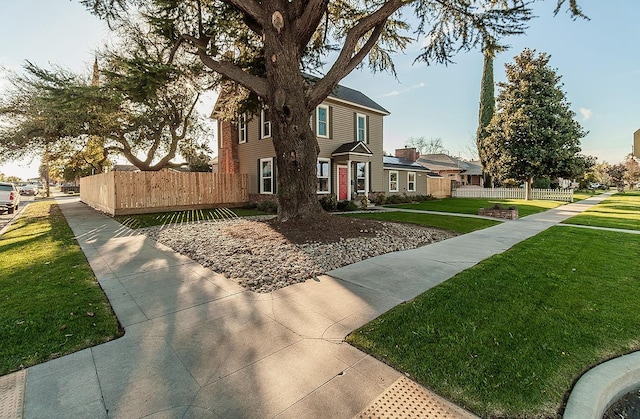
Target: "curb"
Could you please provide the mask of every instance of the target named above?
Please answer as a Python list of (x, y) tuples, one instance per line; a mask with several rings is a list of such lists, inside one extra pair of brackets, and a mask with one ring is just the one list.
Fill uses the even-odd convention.
[(600, 364), (588, 371), (579, 379), (571, 392), (564, 411), (563, 419), (601, 418), (611, 404), (627, 393), (640, 388), (640, 351), (625, 355)]

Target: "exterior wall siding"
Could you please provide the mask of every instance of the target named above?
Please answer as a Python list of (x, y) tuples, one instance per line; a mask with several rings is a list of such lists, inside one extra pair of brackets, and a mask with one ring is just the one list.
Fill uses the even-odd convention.
[[(339, 164), (331, 156), (336, 149), (343, 144), (356, 141), (355, 117), (356, 113), (368, 116), (368, 135), (369, 141), (367, 145), (373, 153), (370, 162), (370, 175), (369, 188), (372, 192), (384, 190), (383, 161), (383, 115), (339, 102), (332, 101), (329, 97), (323, 104), (331, 107), (331, 138), (317, 137), (320, 150), (318, 157), (322, 158), (331, 159), (331, 169), (330, 192), (337, 194), (337, 168)], [(258, 160), (264, 158), (275, 157), (275, 151), (271, 138), (260, 139), (260, 116), (252, 116), (248, 121), (247, 142), (239, 145), (237, 136), (231, 140), (237, 144), (237, 152), (239, 163), (239, 173), (247, 173), (249, 177), (249, 190), (251, 194), (259, 193)], [(315, 133), (315, 114), (312, 118), (312, 128)]]
[[(426, 173), (418, 171), (416, 172), (416, 188), (415, 192), (408, 192), (408, 173), (413, 171), (400, 168), (384, 168), (383, 175), (384, 186), (381, 190), (385, 192), (386, 195), (399, 195), (397, 194), (415, 195), (419, 194), (423, 195), (427, 195), (427, 181), (428, 177)], [(390, 192), (389, 183), (389, 173), (392, 171), (398, 171), (398, 192)]]

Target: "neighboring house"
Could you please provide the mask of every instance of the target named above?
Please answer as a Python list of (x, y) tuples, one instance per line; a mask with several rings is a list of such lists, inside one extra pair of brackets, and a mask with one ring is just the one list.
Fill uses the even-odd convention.
[(414, 147), (395, 150), (395, 156), (383, 156), (384, 178), (386, 180), (385, 193), (390, 194), (395, 194), (399, 193), (408, 195), (415, 194), (420, 194), (424, 195), (428, 193), (428, 178), (439, 178), (441, 177), (437, 174), (415, 162), (420, 156)]
[(479, 161), (466, 161), (453, 157), (443, 153), (438, 154), (432, 154), (422, 155), (415, 161), (424, 167), (444, 177), (456, 182), (457, 186), (484, 186), (482, 168)]
[[(314, 110), (310, 123), (320, 148), (317, 164), (317, 192), (319, 196), (334, 193), (339, 200), (351, 200), (360, 195), (367, 195), (371, 192), (387, 191), (389, 187), (388, 175), (383, 169), (383, 117), (389, 115), (388, 111), (361, 92), (342, 86), (337, 86), (333, 93)], [(272, 195), (277, 193), (277, 174), (274, 149), (271, 137), (271, 125), (268, 109), (263, 109), (259, 115), (241, 115), (239, 124), (218, 120), (219, 153), (219, 173), (247, 173), (249, 177), (250, 200), (259, 200), (261, 195)], [(216, 116), (216, 107), (211, 117)]]

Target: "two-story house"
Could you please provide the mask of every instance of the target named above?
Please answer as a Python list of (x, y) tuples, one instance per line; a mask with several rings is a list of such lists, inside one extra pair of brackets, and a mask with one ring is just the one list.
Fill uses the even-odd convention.
[[(351, 200), (362, 194), (366, 195), (371, 192), (388, 191), (389, 182), (383, 169), (383, 118), (390, 113), (370, 98), (358, 91), (339, 85), (331, 95), (316, 108), (312, 115), (310, 123), (317, 138), (320, 150), (317, 163), (317, 191), (319, 196), (334, 193), (339, 200)], [(251, 200), (261, 200), (260, 195), (271, 195), (277, 192), (277, 173), (275, 161), (275, 152), (271, 136), (271, 123), (268, 110), (264, 108), (259, 115), (242, 115), (238, 124), (218, 120), (219, 157), (217, 170), (221, 173), (249, 173), (249, 189)]]

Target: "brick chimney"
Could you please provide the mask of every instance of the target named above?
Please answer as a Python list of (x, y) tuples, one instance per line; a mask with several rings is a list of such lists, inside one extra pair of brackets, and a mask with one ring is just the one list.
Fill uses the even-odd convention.
[(218, 166), (219, 173), (227, 173), (232, 174), (239, 173), (239, 162), (237, 146), (238, 132), (237, 127), (233, 122), (219, 120), (220, 135), (219, 137), (220, 145)]
[(402, 149), (396, 149), (395, 152), (395, 156), (400, 158), (404, 158), (414, 162), (420, 157), (420, 153), (415, 149), (417, 148), (408, 148), (406, 147)]

